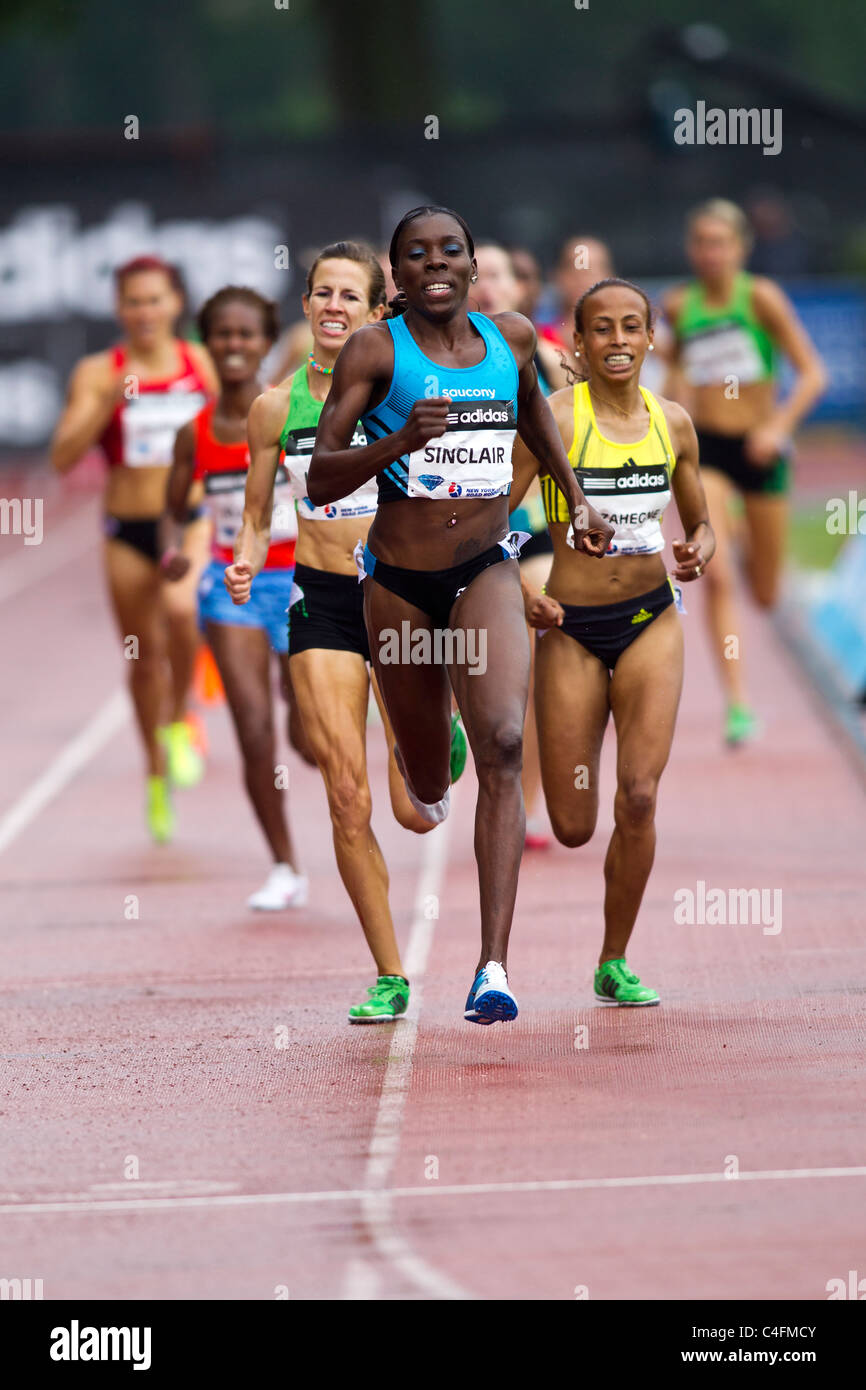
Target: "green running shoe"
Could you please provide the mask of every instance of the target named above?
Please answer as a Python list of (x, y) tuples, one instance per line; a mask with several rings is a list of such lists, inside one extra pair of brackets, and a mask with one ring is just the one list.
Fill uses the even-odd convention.
[(167, 843), (172, 837), (175, 825), (175, 820), (167, 778), (153, 775), (147, 777), (147, 804), (146, 813), (149, 830), (156, 843)]
[(465, 732), (462, 725), (459, 711), (452, 715), (451, 727), (450, 775), (452, 784), (457, 782), (464, 771), (467, 758), (467, 742)]
[(636, 1006), (658, 1005), (661, 998), (655, 990), (641, 986), (639, 978), (627, 968), (625, 958), (620, 958), (607, 961), (595, 971), (594, 983), (596, 1000), (607, 1005)]
[(396, 975), (386, 975), (378, 977), (375, 985), (368, 988), (368, 1000), (362, 1004), (350, 1007), (348, 1015), (349, 1022), (355, 1024), (374, 1024), (392, 1021), (406, 1012), (409, 1000), (409, 984), (403, 977)]
[(745, 743), (757, 737), (760, 732), (759, 722), (747, 706), (740, 704), (731, 704), (728, 708), (725, 723), (724, 739), (729, 746), (734, 747)]
[(157, 737), (164, 747), (166, 752), (168, 775), (173, 785), (180, 788), (188, 788), (197, 784), (203, 775), (205, 767), (204, 760), (192, 743), (192, 729), (183, 719), (158, 729)]

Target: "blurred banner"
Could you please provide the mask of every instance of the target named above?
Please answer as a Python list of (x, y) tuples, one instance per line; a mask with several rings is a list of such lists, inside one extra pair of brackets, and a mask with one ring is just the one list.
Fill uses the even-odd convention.
[(286, 295), (288, 250), (285, 228), (262, 216), (243, 216), (222, 220), (187, 218), (157, 223), (147, 204), (130, 202), (116, 205), (104, 220), (82, 227), (75, 209), (65, 204), (24, 208), (0, 234), (0, 448), (28, 448), (45, 446), (59, 412), (69, 371), (81, 355), (106, 347), (118, 334), (113, 324), (113, 268), (137, 254), (157, 254), (180, 267), (189, 293), (189, 315), (222, 284), (246, 284), (279, 301)]
[[(862, 285), (851, 281), (816, 278), (785, 285), (808, 332), (817, 345), (828, 370), (828, 386), (825, 394), (809, 418), (813, 421), (835, 421), (863, 425), (866, 421), (866, 293)], [(786, 362), (781, 377), (781, 387), (783, 394), (791, 382), (791, 370)]]

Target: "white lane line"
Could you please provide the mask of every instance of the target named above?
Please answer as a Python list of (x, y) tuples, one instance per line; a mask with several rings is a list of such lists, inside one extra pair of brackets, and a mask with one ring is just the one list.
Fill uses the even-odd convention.
[(122, 689), (115, 692), (85, 726), (58, 754), (42, 774), (0, 819), (0, 853), (6, 850), (15, 839), (63, 789), (72, 779), (104, 746), (129, 719), (131, 710), (126, 691)]
[(137, 1179), (124, 1180), (90, 1184), (90, 1193), (107, 1192), (116, 1192), (143, 1189), (154, 1191), (185, 1192), (191, 1195), (202, 1195), (210, 1193), (226, 1193), (237, 1189), (237, 1182), (188, 1179), (145, 1180)]
[[(451, 817), (424, 837), (421, 866), (404, 966), (412, 986), (412, 1005), (408, 1016), (394, 1028), (391, 1047), (370, 1142), (364, 1184), (361, 1195), (361, 1220), (378, 1253), (410, 1282), (432, 1298), (460, 1301), (472, 1297), (466, 1290), (423, 1260), (397, 1231), (391, 1194), (387, 1187), (399, 1149), (400, 1130), (411, 1079), (422, 997), (422, 982), (427, 965), (438, 913), (430, 911), (431, 899), (437, 899), (447, 858), (448, 840), (454, 812), (454, 795), (452, 790)], [(353, 1262), (344, 1283), (343, 1298), (375, 1298), (373, 1279), (363, 1284), (363, 1269)]]
[(100, 537), (98, 527), (98, 504), (90, 502), (77, 510), (74, 515), (54, 530), (47, 530), (39, 546), (22, 546), (0, 565), (0, 602), (10, 599), (32, 585), (40, 582), (75, 559), (98, 548)]
[[(8, 1201), (0, 1205), (0, 1215), (25, 1214), (92, 1214), (96, 1212), (144, 1212), (170, 1209), (213, 1208), (357, 1202), (372, 1196), (391, 1200), (445, 1197), (514, 1195), (538, 1193), (725, 1183), (734, 1188), (740, 1183), (773, 1181), (866, 1178), (866, 1166), (741, 1171), (735, 1179), (722, 1171), (692, 1173), (568, 1179), (395, 1188), (370, 1193), (369, 1189), (356, 1189), (202, 1196), (147, 1198), (123, 1200), (93, 1200), (87, 1194), (78, 1199), (24, 1203)], [(444, 1279), (432, 1271), (438, 1280)]]

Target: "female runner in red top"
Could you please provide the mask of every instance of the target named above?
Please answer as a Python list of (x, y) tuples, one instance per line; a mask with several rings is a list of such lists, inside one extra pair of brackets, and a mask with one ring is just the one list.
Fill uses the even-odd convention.
[(201, 759), (191, 745), (184, 717), (197, 645), (194, 582), (206, 556), (209, 528), (206, 519), (192, 519), (183, 542), (194, 571), (180, 593), (167, 596), (159, 566), (158, 522), (164, 508), (165, 486), (176, 430), (193, 416), (217, 386), (216, 377), (205, 348), (175, 338), (174, 326), (183, 306), (183, 292), (178, 270), (154, 257), (141, 257), (116, 270), (117, 314), (125, 334), (121, 345), (83, 359), (73, 371), (66, 405), (52, 441), (52, 461), (59, 473), (69, 472), (92, 446), (100, 444), (110, 466), (105, 491), (105, 557), (108, 586), (116, 621), (127, 653), (130, 690), (145, 751), (148, 777), (147, 814), (150, 831), (157, 842), (170, 840), (174, 825), (168, 777), (178, 785), (190, 785), (202, 775)]
[[(216, 365), (221, 394), (178, 432), (167, 492), (168, 507), (177, 521), (183, 517), (191, 488), (201, 480), (214, 526), (212, 558), (199, 587), (200, 616), (225, 689), (242, 756), (246, 789), (273, 858), (273, 866), (265, 885), (248, 899), (250, 909), (275, 910), (307, 904), (308, 880), (299, 873), (285, 811), (284, 793), (277, 774), (272, 701), (271, 653), (278, 654), (286, 693), (291, 689), (288, 668), (288, 611), (293, 583), (297, 524), (295, 504), (285, 467), (279, 466), (275, 483), (271, 543), (247, 605), (235, 607), (224, 585), (225, 569), (234, 562), (234, 544), (241, 527), (250, 454), (246, 436), (249, 408), (262, 390), (258, 369), (278, 336), (276, 306), (252, 289), (230, 286), (214, 294), (200, 310), (199, 329)], [(169, 577), (182, 577), (188, 566), (184, 556), (167, 559)]]

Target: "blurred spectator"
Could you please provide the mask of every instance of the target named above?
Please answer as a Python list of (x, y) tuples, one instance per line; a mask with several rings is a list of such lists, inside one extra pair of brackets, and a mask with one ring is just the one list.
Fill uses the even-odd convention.
[(544, 283), (542, 270), (539, 261), (526, 247), (513, 246), (508, 247), (514, 274), (521, 292), (516, 306), (518, 311), (534, 321), (538, 304), (541, 297)]
[(788, 203), (780, 194), (768, 189), (753, 194), (747, 206), (747, 211), (754, 235), (754, 243), (748, 266), (753, 273), (782, 278), (805, 274), (809, 268), (809, 255), (806, 240), (799, 231)]

